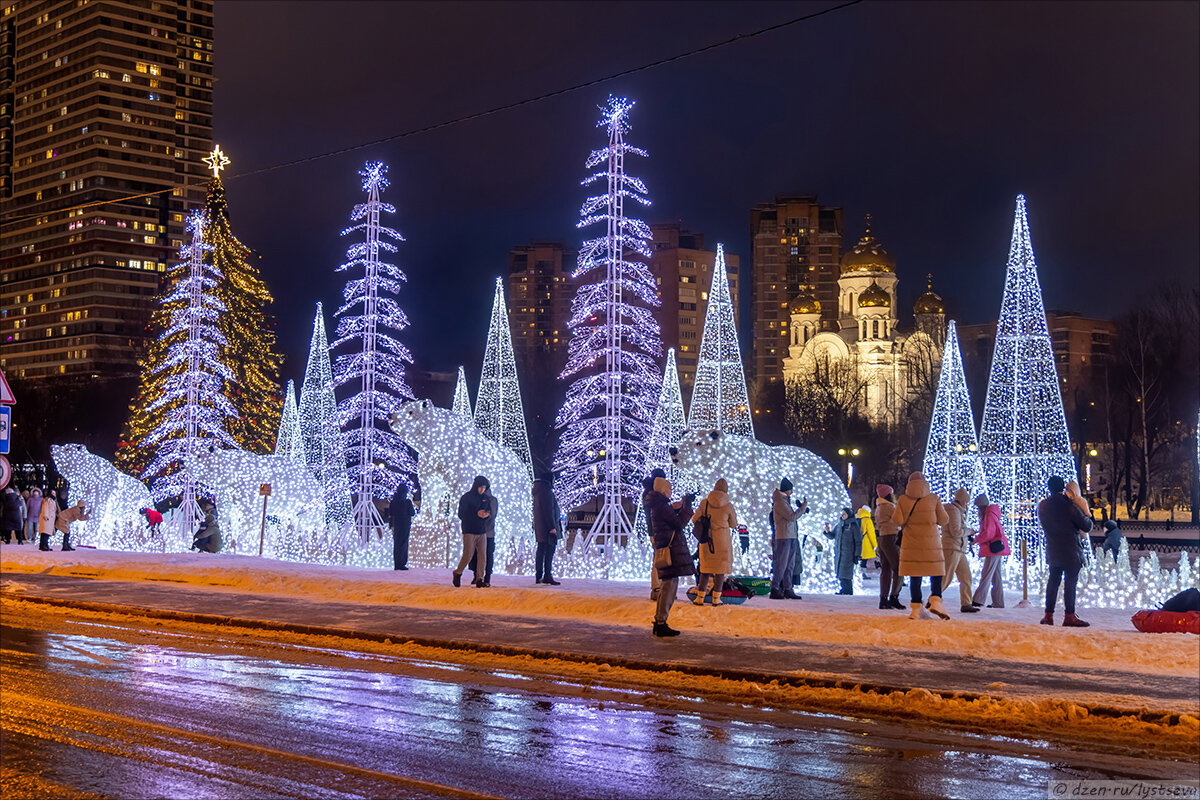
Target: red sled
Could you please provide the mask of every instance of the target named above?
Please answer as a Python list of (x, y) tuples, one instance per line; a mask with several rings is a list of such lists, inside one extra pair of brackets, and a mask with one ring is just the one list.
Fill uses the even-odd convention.
[(1173, 612), (1157, 610), (1141, 610), (1133, 615), (1131, 619), (1134, 626), (1139, 632), (1158, 633), (1190, 633), (1200, 635), (1200, 612), (1195, 611), (1181, 612)]

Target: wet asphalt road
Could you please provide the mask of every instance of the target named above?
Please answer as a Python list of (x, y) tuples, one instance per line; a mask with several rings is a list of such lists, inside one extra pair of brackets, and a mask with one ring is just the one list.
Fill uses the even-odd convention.
[(451, 661), (427, 661), (260, 641), (253, 634), (207, 633), (167, 625), (144, 631), (138, 619), (101, 624), (7, 608), (1, 626), (0, 782), (7, 797), (221, 798), (462, 797), (662, 798), (921, 797), (1045, 797), (1048, 779), (1196, 779), (1195, 765), (1060, 748), (1044, 743), (1005, 741), (782, 710), (760, 710), (656, 692), (651, 695), (459, 665)]

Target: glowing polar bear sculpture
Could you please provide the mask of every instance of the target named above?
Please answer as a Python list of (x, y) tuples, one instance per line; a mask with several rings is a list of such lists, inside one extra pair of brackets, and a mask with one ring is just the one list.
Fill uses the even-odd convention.
[(264, 555), (276, 558), (291, 558), (296, 536), (319, 536), (324, 534), (324, 502), (320, 486), (304, 464), (288, 456), (260, 455), (237, 449), (211, 449), (196, 455), (196, 478), (213, 491), (226, 552), (256, 555), (264, 501), (259, 492), (261, 483), (272, 485), (266, 513), (281, 524), (269, 526), (272, 531), (264, 546)]
[(51, 452), (56, 469), (68, 482), (70, 502), (83, 500), (89, 512), (89, 520), (72, 523), (71, 530), (76, 542), (101, 549), (132, 550), (144, 549), (135, 542), (136, 534), (144, 528), (139, 513), (141, 509), (154, 507), (150, 492), (142, 482), (120, 471), (106, 459), (91, 453), (81, 444), (52, 445)]
[[(474, 424), (473, 420), (424, 400), (405, 403), (390, 416), (391, 427), (418, 455), (418, 480), (424, 492), (437, 487), (448, 487), (451, 499), (450, 514), (456, 514), (458, 498), (470, 489), (475, 475), (487, 476), (497, 504), (495, 571), (526, 572), (532, 567), (516, 554), (525, 551), (517, 547), (518, 542), (532, 538), (532, 509), (531, 486), (526, 467), (513, 451), (487, 438)], [(424, 500), (436, 502), (438, 498), (430, 494)], [(457, 517), (453, 526), (458, 530)]]
[(850, 507), (851, 502), (845, 486), (826, 462), (809, 451), (793, 446), (770, 446), (750, 437), (713, 431), (703, 432), (688, 431), (672, 455), (672, 461), (679, 469), (695, 479), (701, 487), (700, 498), (712, 488), (718, 478), (725, 478), (729, 487), (728, 493), (739, 519), (750, 531), (751, 548), (747, 554), (753, 563), (760, 564), (770, 553), (770, 537), (768, 519), (772, 506), (772, 497), (782, 478), (787, 477), (793, 484), (792, 500), (808, 499), (809, 511), (798, 520), (799, 535), (815, 536), (824, 545), (827, 541), (822, 534), (826, 523), (835, 524), (843, 507)]

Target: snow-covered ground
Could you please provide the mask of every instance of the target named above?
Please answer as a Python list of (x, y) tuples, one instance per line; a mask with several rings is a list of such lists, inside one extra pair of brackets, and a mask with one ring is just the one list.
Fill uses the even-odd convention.
[[(878, 610), (873, 581), (867, 580), (867, 593), (853, 596), (807, 595), (800, 601), (753, 598), (741, 606), (692, 607), (682, 592), (669, 620), (678, 629), (726, 637), (767, 639), (872, 648), (946, 654), (988, 660), (1134, 670), (1148, 674), (1195, 676), (1200, 670), (1200, 638), (1182, 634), (1142, 634), (1133, 629), (1129, 618), (1138, 609), (1077, 609), (1093, 626), (1085, 630), (1038, 625), (1041, 614), (1039, 598), (1032, 596), (1029, 608), (1016, 608), (1021, 595), (1009, 593), (1004, 609), (984, 609), (978, 614), (959, 614), (957, 583), (944, 594), (952, 620), (912, 621), (903, 612)], [(578, 620), (603, 625), (648, 628), (653, 612), (647, 584), (567, 578), (560, 587), (535, 585), (529, 577), (494, 575), (491, 589), (451, 586), (449, 570), (421, 569), (398, 571), (310, 565), (244, 556), (197, 554), (151, 554), (90, 550), (41, 552), (31, 546), (0, 546), (0, 568), (8, 581), (20, 573), (41, 573), (131, 581), (173, 582), (199, 588), (348, 603), (379, 604), (544, 619)]]

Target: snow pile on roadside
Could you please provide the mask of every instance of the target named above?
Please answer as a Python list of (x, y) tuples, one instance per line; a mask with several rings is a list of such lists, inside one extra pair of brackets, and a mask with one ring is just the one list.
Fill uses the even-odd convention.
[[(725, 636), (936, 652), (982, 658), (1065, 665), (1115, 665), (1149, 673), (1195, 675), (1200, 669), (1200, 650), (1194, 637), (1180, 634), (1139, 634), (1128, 621), (1134, 609), (1079, 610), (1094, 626), (1085, 630), (1037, 625), (1041, 612), (1036, 608), (1017, 609), (1011, 595), (1007, 609), (984, 609), (980, 614), (958, 614), (954, 608), (957, 585), (946, 592), (953, 620), (912, 622), (902, 613), (877, 610), (873, 595), (846, 597), (807, 594), (803, 601), (775, 601), (757, 597), (740, 606), (695, 608), (681, 593), (670, 621), (678, 628)], [(453, 588), (446, 570), (383, 571), (286, 563), (255, 557), (196, 554), (141, 554), (89, 550), (44, 553), (30, 547), (0, 548), (0, 563), (6, 578), (32, 572), (131, 581), (176, 582), (192, 586), (348, 603), (385, 603), (417, 608), (457, 610), (541, 619), (572, 619), (598, 624), (647, 627), (653, 613), (646, 584), (596, 580), (566, 580), (561, 587), (535, 586), (528, 577), (494, 576), (492, 589)]]

